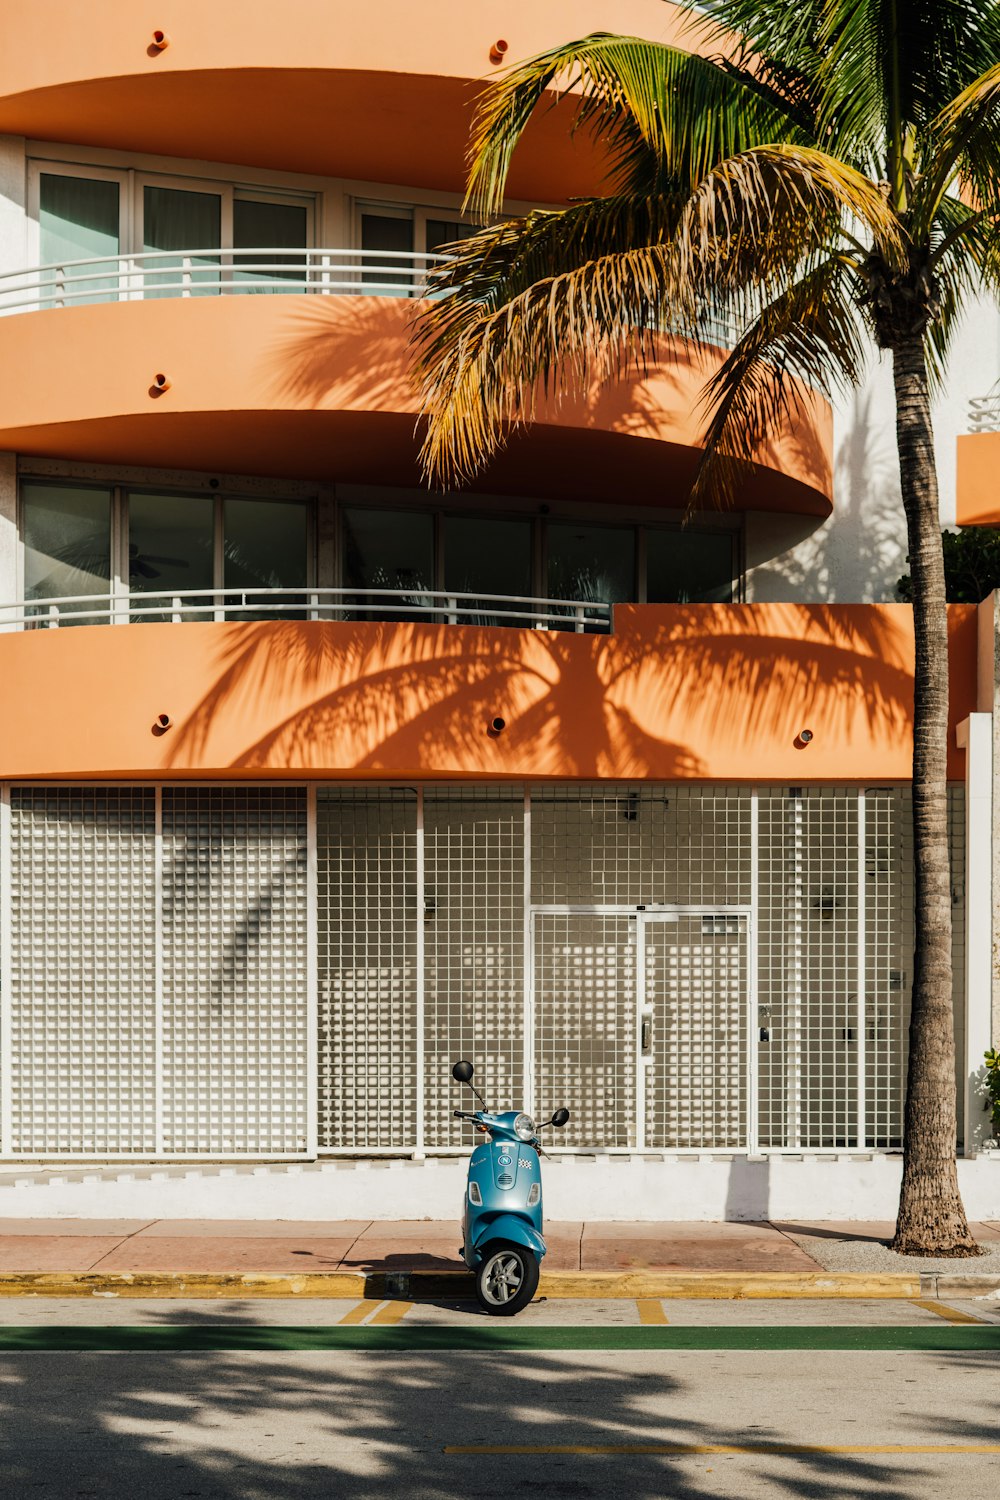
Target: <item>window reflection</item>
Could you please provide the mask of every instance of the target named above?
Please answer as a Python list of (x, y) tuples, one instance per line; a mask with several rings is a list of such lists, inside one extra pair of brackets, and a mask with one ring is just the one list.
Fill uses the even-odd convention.
[[(445, 519), (445, 588), (448, 594), (501, 595), (527, 596), (531, 594), (531, 555), (532, 529), (530, 521), (452, 516)], [(504, 623), (502, 615), (518, 607), (482, 598), (458, 601), (458, 617), (461, 622), (488, 626)], [(531, 620), (524, 618), (510, 623), (529, 625)]]
[[(308, 218), (305, 206), (238, 197), (233, 204), (233, 243), (236, 253), (233, 257), (233, 280), (238, 285), (246, 281), (254, 294), (302, 292), (306, 290), (306, 255)], [(300, 253), (282, 254), (276, 252), (286, 248)], [(273, 269), (260, 270), (263, 264)], [(248, 265), (253, 269), (240, 269)]]
[(190, 256), (192, 250), (204, 251), (221, 244), (221, 197), (217, 194), (147, 185), (144, 189), (143, 204), (144, 251), (177, 252), (149, 258), (142, 262), (146, 269), (144, 281), (146, 297), (218, 294), (220, 257), (211, 255)]
[[(66, 485), (54, 485), (25, 481), (21, 483), (25, 601), (78, 595), (93, 596), (94, 601), (58, 606), (60, 621), (64, 624), (72, 623), (72, 615), (90, 611), (88, 618), (77, 623), (105, 623), (109, 613), (104, 609), (97, 615), (92, 613), (102, 597), (107, 599), (111, 585), (111, 497), (109, 489)], [(48, 608), (38, 610), (41, 616), (47, 616)]]
[(163, 494), (131, 493), (128, 504), (128, 561), (129, 589), (131, 593), (165, 593), (171, 596), (161, 611), (137, 617), (146, 620), (169, 620), (179, 611), (183, 618), (211, 619), (212, 598), (187, 599), (188, 609), (184, 608), (185, 596), (193, 591), (213, 588), (214, 501), (212, 497)]
[[(434, 588), (434, 523), (431, 514), (349, 508), (343, 512), (344, 561), (344, 585), (355, 592), (347, 601), (348, 617), (373, 618), (388, 620), (413, 618), (415, 610), (430, 604), (425, 595)], [(367, 590), (399, 590), (398, 604), (403, 610), (393, 610), (393, 601), (373, 594)]]
[(260, 599), (260, 610), (240, 611), (240, 618), (303, 618), (303, 611), (293, 607), (302, 604), (301, 595), (308, 583), (308, 526), (309, 508), (307, 503), (250, 499), (226, 499), (224, 506), (224, 576), (227, 591), (260, 588), (297, 590), (299, 595), (276, 595)]
[(636, 596), (635, 528), (594, 526), (570, 523), (550, 523), (547, 529), (547, 577), (549, 598), (579, 602), (611, 604), (633, 600)]
[[(363, 277), (364, 288), (377, 289), (379, 295), (407, 297), (413, 295), (416, 289), (413, 284), (414, 264), (410, 258), (400, 258), (400, 253), (413, 252), (413, 221), (410, 213), (386, 211), (382, 212), (363, 212), (361, 218), (361, 247), (365, 251)], [(381, 272), (370, 268), (384, 265), (386, 270)], [(371, 252), (388, 252), (381, 255)]]
[(646, 598), (649, 603), (730, 602), (733, 597), (733, 534), (727, 531), (675, 531), (649, 528), (646, 533)]

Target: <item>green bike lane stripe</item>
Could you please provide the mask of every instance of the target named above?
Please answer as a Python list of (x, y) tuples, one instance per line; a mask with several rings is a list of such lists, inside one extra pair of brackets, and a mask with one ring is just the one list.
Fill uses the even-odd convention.
[(977, 1351), (1000, 1351), (1000, 1325), (907, 1327), (689, 1327), (667, 1326), (611, 1327), (525, 1327), (488, 1325), (481, 1327), (381, 1326), (256, 1326), (216, 1325), (108, 1326), (0, 1326), (0, 1352), (49, 1351), (106, 1352), (291, 1351), (460, 1351), (483, 1352), (511, 1350), (656, 1350)]

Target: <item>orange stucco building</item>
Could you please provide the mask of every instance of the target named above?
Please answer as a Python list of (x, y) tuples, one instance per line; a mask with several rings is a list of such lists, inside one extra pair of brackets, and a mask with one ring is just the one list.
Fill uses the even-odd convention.
[[(733, 509), (682, 520), (699, 450), (701, 389), (725, 355), (666, 340), (643, 375), (544, 409), (467, 491), (439, 494), (422, 487), (408, 344), (428, 268), (463, 232), (464, 147), (476, 97), (504, 61), (607, 27), (702, 47), (662, 0), (517, 0), (347, 9), (313, 0), (261, 3), (104, 0), (89, 8), (13, 5), (0, 60), (0, 1156), (0, 1162), (101, 1164), (81, 1213), (99, 1212), (121, 1162), (280, 1162), (456, 1158), (463, 1136), (449, 1109), (448, 1060), (475, 1055), (493, 1094), (531, 1109), (565, 1096), (574, 1117), (560, 1144), (566, 1161), (629, 1156), (639, 1197), (650, 1172), (695, 1154), (709, 1208), (721, 1173), (753, 1156), (840, 1163), (830, 1211), (844, 1210), (858, 1160), (891, 1180), (899, 1152), (912, 942), (912, 865), (908, 829), (913, 653), (910, 609), (892, 601), (903, 522), (866, 497), (876, 469), (861, 428), (814, 391), (745, 479)], [(975, 843), (969, 798), (991, 794), (992, 604), (951, 609), (951, 755), (960, 1115), (972, 1155), (971, 1058), (990, 1028), (989, 914), (967, 898)], [(534, 121), (510, 173), (511, 210), (602, 191), (600, 151), (570, 130), (574, 100), (564, 95)], [(240, 1216), (239, 1180), (206, 1177), (221, 1211)], [(737, 1216), (761, 1208), (735, 1191), (722, 1206)], [(361, 1203), (341, 1173), (343, 1217)], [(792, 1174), (781, 1205), (807, 1203)]]

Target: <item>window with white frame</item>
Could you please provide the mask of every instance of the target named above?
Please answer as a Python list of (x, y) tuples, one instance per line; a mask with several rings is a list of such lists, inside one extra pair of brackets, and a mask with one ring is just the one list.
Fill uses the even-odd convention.
[[(163, 491), (24, 479), (21, 484), (24, 602), (39, 601), (39, 614), (47, 613), (50, 601), (72, 599), (57, 606), (64, 624), (76, 616), (85, 624), (107, 618), (117, 597), (153, 596), (138, 616), (143, 619), (202, 618), (238, 602), (242, 618), (253, 617), (256, 589), (269, 591), (259, 604), (268, 613), (293, 613), (312, 577), (313, 502), (307, 500)], [(162, 596), (163, 610), (156, 609), (156, 596)]]
[(36, 160), (30, 170), (30, 212), (38, 224), (40, 265), (51, 268), (47, 281), (54, 288), (72, 266), (73, 300), (87, 302), (114, 300), (130, 293), (149, 297), (214, 295), (226, 289), (273, 293), (301, 291), (306, 283), (305, 253), (314, 243), (315, 198), (310, 195), (128, 169)]

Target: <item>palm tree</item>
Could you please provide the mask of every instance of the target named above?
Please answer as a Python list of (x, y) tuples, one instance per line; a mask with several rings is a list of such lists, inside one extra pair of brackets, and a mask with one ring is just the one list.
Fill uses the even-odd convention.
[[(488, 226), (459, 246), (434, 279), (437, 296), (420, 315), (415, 331), (416, 365), (427, 423), (422, 463), (431, 482), (462, 483), (538, 411), (538, 405), (595, 378), (623, 378), (677, 336), (709, 345), (714, 320), (734, 320), (741, 333), (706, 388), (703, 454), (689, 504), (727, 499), (776, 426), (801, 409), (803, 381), (832, 396), (861, 381), (872, 341), (892, 358), (902, 493), (912, 574), (915, 639), (913, 783), (916, 923), (902, 1187), (894, 1248), (909, 1253), (975, 1254), (957, 1183), (950, 886), (946, 802), (948, 676), (946, 603), (930, 405), (960, 315), (974, 297), (1000, 292), (1000, 3), (959, 0), (708, 0), (690, 20), (697, 52), (609, 33), (591, 35), (518, 65), (483, 95), (471, 140), (468, 205)], [(610, 161), (605, 194), (497, 223), (512, 154), (533, 113), (553, 91), (573, 86), (579, 102), (577, 128), (591, 132)]]

